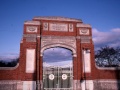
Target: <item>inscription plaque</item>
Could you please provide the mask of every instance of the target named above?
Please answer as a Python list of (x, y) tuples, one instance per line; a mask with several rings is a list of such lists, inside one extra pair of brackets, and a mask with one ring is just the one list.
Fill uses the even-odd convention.
[(26, 52), (26, 73), (33, 73), (35, 69), (34, 65), (35, 61), (35, 49), (27, 49)]
[(49, 23), (50, 32), (51, 31), (63, 31), (67, 32), (68, 30), (68, 25), (63, 23)]
[(91, 71), (91, 67), (90, 60), (91, 62), (90, 57), (90, 50), (83, 50), (83, 58), (84, 62), (83, 60), (84, 65), (83, 66), (83, 72), (88, 73), (92, 72)]

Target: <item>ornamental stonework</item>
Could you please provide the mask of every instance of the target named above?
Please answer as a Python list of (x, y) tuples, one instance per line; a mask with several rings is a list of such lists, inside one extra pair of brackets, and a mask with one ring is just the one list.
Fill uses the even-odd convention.
[(29, 32), (37, 32), (37, 27), (35, 26), (27, 26), (26, 30), (27, 29), (26, 31)]
[(73, 32), (73, 24), (69, 24), (69, 32)]
[(49, 23), (45, 22), (43, 24), (43, 30), (47, 31), (48, 29), (48, 24)]
[(58, 44), (62, 44), (67, 45), (75, 49), (76, 51), (76, 41), (75, 37), (69, 36), (61, 36), (63, 37), (59, 36), (42, 36), (41, 41), (41, 47), (48, 46), (46, 45)]
[(58, 23), (54, 22), (53, 23), (43, 22), (43, 30), (45, 31), (49, 31), (47, 30), (52, 31), (58, 31), (63, 32), (61, 31), (65, 32), (69, 32), (67, 31), (72, 32), (74, 31), (74, 27), (73, 24), (62, 23)]
[(90, 34), (89, 29), (80, 29), (79, 32), (80, 35), (89, 35)]

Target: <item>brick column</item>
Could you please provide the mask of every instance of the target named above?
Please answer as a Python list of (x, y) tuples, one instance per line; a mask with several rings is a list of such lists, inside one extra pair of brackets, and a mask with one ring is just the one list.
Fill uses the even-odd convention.
[(37, 42), (36, 49), (36, 76), (37, 74), (36, 78), (37, 76), (36, 81), (36, 88), (37, 90), (41, 90), (40, 77), (40, 59), (41, 61), (40, 54), (40, 46), (41, 48), (40, 36), (37, 36), (36, 40), (37, 40), (36, 44)]
[(43, 57), (44, 56), (40, 56), (40, 60), (39, 64), (40, 72), (39, 71), (40, 75), (40, 84), (41, 90), (43, 90), (43, 59), (42, 61)]

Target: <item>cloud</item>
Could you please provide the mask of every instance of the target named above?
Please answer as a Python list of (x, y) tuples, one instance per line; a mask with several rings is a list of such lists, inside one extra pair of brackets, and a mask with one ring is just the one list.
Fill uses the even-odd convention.
[(51, 48), (44, 51), (43, 61), (48, 62), (56, 62), (63, 61), (72, 60), (72, 52), (70, 50), (62, 48)]
[(116, 47), (120, 45), (120, 28), (116, 28), (111, 30), (107, 32), (103, 32), (98, 30), (94, 28), (93, 29), (92, 31), (93, 35), (93, 39), (95, 46), (95, 48), (100, 48), (98, 47), (107, 46), (105, 45), (112, 47)]
[(1, 61), (9, 62), (19, 57), (19, 54), (17, 53), (3, 53), (1, 54), (0, 55), (0, 61), (3, 60)]

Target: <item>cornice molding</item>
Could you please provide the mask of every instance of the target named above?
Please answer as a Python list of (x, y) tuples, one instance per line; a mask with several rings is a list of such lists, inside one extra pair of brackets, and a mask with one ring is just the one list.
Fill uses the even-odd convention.
[(76, 27), (84, 27), (91, 28), (91, 26), (89, 24), (77, 23)]
[(38, 17), (34, 17), (33, 20), (51, 20), (64, 21), (71, 21), (78, 22), (82, 22), (82, 20), (81, 19), (77, 19), (64, 17), (51, 16), (41, 17), (43, 16), (36, 16)]
[(25, 21), (24, 24), (35, 25), (40, 25), (40, 22), (38, 21)]

